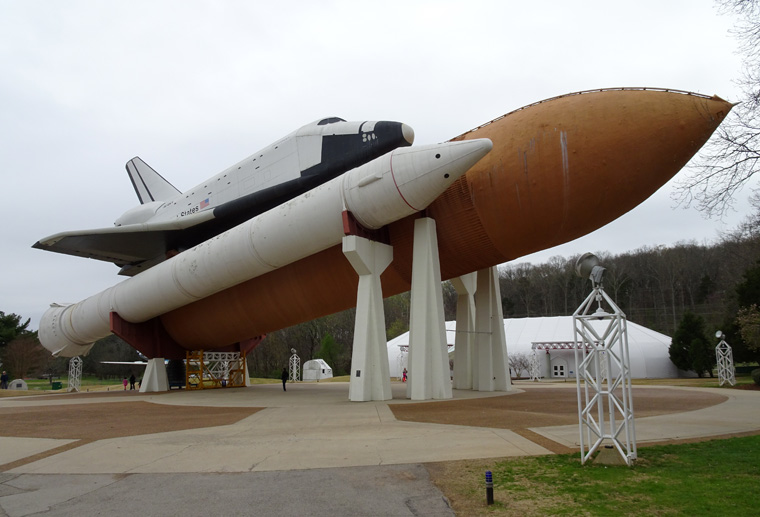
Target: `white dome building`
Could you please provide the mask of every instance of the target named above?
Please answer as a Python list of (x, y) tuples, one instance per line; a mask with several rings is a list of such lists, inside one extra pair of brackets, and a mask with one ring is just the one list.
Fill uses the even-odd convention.
[(333, 378), (333, 373), (332, 368), (322, 359), (312, 359), (304, 363), (302, 369), (302, 381), (319, 381), (320, 379)]
[[(575, 363), (573, 346), (574, 338), (574, 328), (572, 316), (504, 319), (504, 325), (508, 355), (523, 354), (529, 357), (536, 348), (539, 358), (541, 376), (545, 378), (563, 378), (574, 377)], [(671, 342), (670, 337), (632, 322), (627, 321), (630, 364), (632, 378), (679, 378), (679, 371), (669, 358), (668, 350)], [(388, 341), (388, 354), (391, 377), (401, 377), (401, 373), (407, 364), (409, 332)], [(446, 322), (446, 332), (450, 357), (453, 358), (456, 322)], [(608, 323), (603, 321), (599, 323), (601, 328)], [(523, 370), (523, 376), (527, 376), (529, 372)]]

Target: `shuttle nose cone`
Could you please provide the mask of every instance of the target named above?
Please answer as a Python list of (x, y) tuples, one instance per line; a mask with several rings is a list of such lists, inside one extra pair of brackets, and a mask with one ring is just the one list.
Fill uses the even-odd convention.
[(401, 126), (402, 135), (403, 137), (410, 145), (413, 144), (415, 135), (414, 131), (411, 127), (406, 124), (402, 123)]

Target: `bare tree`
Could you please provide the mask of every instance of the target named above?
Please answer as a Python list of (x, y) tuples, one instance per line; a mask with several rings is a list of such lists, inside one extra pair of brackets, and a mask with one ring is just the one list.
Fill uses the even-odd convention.
[(520, 378), (523, 371), (528, 371), (530, 367), (530, 362), (529, 358), (526, 354), (518, 353), (516, 354), (509, 354), (508, 360), (510, 369), (514, 372), (514, 377)]
[(49, 352), (42, 347), (37, 338), (33, 333), (26, 333), (12, 340), (5, 348), (3, 360), (3, 366), (14, 378), (23, 378), (37, 372), (40, 368), (44, 366), (50, 357)]
[(740, 19), (732, 31), (740, 43), (740, 52), (743, 56), (743, 72), (737, 83), (741, 91), (741, 102), (733, 108), (730, 114), (710, 140), (691, 167), (691, 173), (678, 183), (674, 197), (687, 206), (692, 204), (709, 216), (722, 214), (731, 207), (736, 194), (760, 169), (760, 0), (716, 0), (723, 14), (736, 14)]

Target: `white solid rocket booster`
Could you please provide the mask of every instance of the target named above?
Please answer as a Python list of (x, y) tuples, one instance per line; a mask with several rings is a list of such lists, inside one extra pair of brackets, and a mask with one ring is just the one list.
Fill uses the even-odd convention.
[(39, 333), (40, 342), (56, 356), (71, 357), (87, 353), (95, 341), (110, 334), (110, 312), (117, 312), (124, 320), (136, 323), (145, 321), (338, 244), (344, 236), (342, 212), (347, 209), (367, 229), (376, 229), (426, 208), (457, 179), (492, 149), (492, 143), (488, 138), (397, 149), (346, 173), (314, 189), (112, 287), (75, 304), (67, 305), (52, 304), (41, 318)]

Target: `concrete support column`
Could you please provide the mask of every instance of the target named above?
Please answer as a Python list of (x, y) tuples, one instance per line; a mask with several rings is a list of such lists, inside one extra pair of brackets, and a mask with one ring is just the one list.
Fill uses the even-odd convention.
[(473, 388), (482, 391), (509, 391), (511, 387), (511, 381), (509, 373), (507, 352), (497, 268), (494, 267), (478, 271), (477, 278), (477, 291), (475, 296), (476, 314), (476, 366), (477, 372), (473, 379)]
[(343, 237), (343, 252), (359, 276), (349, 394), (349, 400), (354, 401), (388, 400), (392, 398), (387, 350), (384, 314), (380, 276), (392, 260), (392, 247), (384, 244), (353, 235)]
[(545, 361), (545, 377), (547, 380), (551, 380), (553, 372), (552, 371), (551, 356), (550, 351), (546, 350)]
[(454, 359), (454, 379), (453, 388), (458, 389), (473, 389), (473, 352), (475, 340), (475, 294), (477, 286), (477, 273), (474, 272), (451, 280), (458, 296), (457, 301), (455, 346)]
[(141, 382), (140, 391), (141, 393), (152, 392), (164, 392), (169, 390), (168, 378), (164, 358), (153, 358), (148, 360), (145, 372)]
[(412, 266), (410, 321), (410, 336), (408, 362), (409, 378), (407, 384), (407, 398), (414, 400), (443, 399), (452, 399), (452, 393), (443, 307), (440, 265), (435, 220), (428, 218), (423, 218), (415, 220)]

